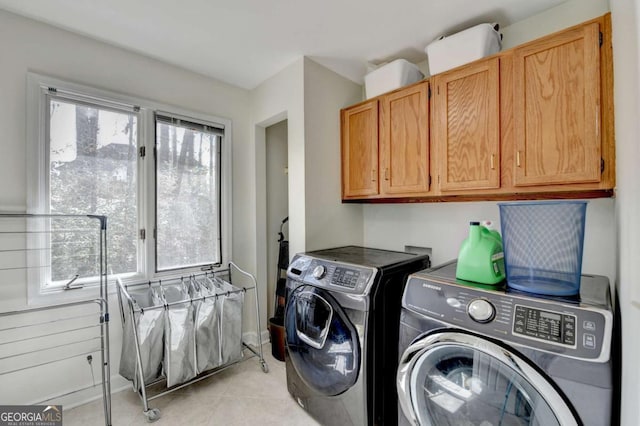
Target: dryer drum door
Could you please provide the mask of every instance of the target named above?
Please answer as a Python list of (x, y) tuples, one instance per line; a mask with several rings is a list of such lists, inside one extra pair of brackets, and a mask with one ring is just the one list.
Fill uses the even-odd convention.
[(397, 386), (400, 404), (405, 415), (413, 425), (488, 425), (498, 426), (519, 425), (559, 426), (578, 425), (579, 421), (565, 399), (549, 382), (545, 377), (528, 362), (508, 348), (478, 336), (462, 332), (444, 331), (421, 336), (402, 355), (397, 376)]
[(323, 395), (332, 396), (342, 394), (356, 383), (360, 368), (360, 347), (356, 330), (342, 308), (329, 293), (321, 289), (307, 285), (302, 285), (289, 294), (285, 314), (286, 341), (290, 360), (296, 372), (306, 385)]

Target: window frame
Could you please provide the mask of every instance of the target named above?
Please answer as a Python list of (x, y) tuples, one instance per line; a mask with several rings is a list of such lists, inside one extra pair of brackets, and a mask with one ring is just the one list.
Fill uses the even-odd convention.
[[(158, 141), (157, 126), (159, 122), (163, 122), (167, 125), (167, 120), (158, 119), (158, 116), (178, 121), (182, 121), (187, 123), (207, 127), (216, 127), (223, 132), (223, 136), (215, 135), (221, 138), (218, 142), (218, 149), (220, 152), (218, 159), (217, 178), (216, 187), (218, 195), (221, 199), (222, 186), (221, 175), (222, 165), (222, 157), (221, 153), (224, 140), (225, 129), (216, 126), (217, 123), (207, 122), (199, 122), (200, 120), (166, 111), (153, 111), (153, 118), (154, 140), (156, 144), (153, 151), (154, 157), (154, 179), (157, 179), (158, 173), (158, 166), (157, 145)], [(197, 270), (208, 269), (208, 264), (204, 263), (191, 265), (184, 267), (178, 267), (168, 268), (161, 270), (158, 269), (158, 243), (157, 239), (158, 231), (158, 212), (157, 203), (159, 198), (157, 185), (154, 185), (155, 196), (154, 201), (154, 228), (153, 232), (154, 242), (154, 269), (157, 274), (169, 274), (186, 270)], [(225, 265), (222, 254), (222, 236), (220, 231), (219, 237), (218, 248), (220, 255), (220, 263), (214, 263), (214, 265)], [(222, 232), (222, 205), (219, 199), (217, 204), (218, 210), (217, 212), (220, 229)]]
[[(138, 147), (137, 176), (138, 230), (145, 229), (145, 239), (137, 238), (137, 272), (118, 275), (126, 285), (155, 279), (198, 272), (210, 268), (201, 266), (157, 272), (155, 231), (156, 227), (155, 144), (155, 112), (161, 112), (223, 127), (225, 132), (220, 141), (220, 230), (221, 266), (212, 265), (213, 270), (226, 268), (232, 252), (232, 123), (230, 119), (209, 115), (141, 98), (79, 84), (32, 72), (27, 72), (27, 119), (26, 123), (27, 185), (27, 214), (48, 213), (48, 160), (49, 156), (47, 94), (51, 87), (71, 97), (75, 95), (84, 100), (95, 100), (96, 105), (116, 105), (138, 109)], [(44, 304), (95, 297), (99, 294), (98, 282), (86, 285), (79, 290), (65, 291), (62, 286), (55, 288), (45, 288), (44, 284), (30, 279), (27, 285), (27, 300), (29, 305)], [(145, 147), (145, 156), (141, 160), (139, 152), (141, 147)], [(110, 292), (115, 292), (115, 286), (110, 286)], [(109, 228), (107, 219), (107, 238), (109, 238)], [(113, 275), (109, 280), (114, 283)]]

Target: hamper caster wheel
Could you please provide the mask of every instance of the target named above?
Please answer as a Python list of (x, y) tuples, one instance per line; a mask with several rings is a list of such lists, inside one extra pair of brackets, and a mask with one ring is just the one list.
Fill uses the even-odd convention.
[(261, 361), (261, 368), (264, 373), (268, 373), (269, 372), (269, 368), (266, 362), (265, 361)]
[(156, 408), (152, 408), (144, 412), (144, 414), (146, 417), (147, 422), (150, 423), (157, 421), (161, 417), (160, 410)]

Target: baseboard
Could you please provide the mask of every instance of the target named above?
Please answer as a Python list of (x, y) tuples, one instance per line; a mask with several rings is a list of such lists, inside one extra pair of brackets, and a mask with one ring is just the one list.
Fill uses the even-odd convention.
[[(254, 330), (253, 332), (247, 332), (243, 333), (243, 341), (248, 344), (254, 346), (258, 346), (258, 343), (257, 334)], [(267, 330), (263, 330), (262, 332), (261, 330), (261, 340), (263, 345), (270, 342), (269, 333)]]
[[(87, 389), (83, 389), (69, 394), (62, 397), (55, 398), (56, 404), (59, 404), (63, 406), (63, 410), (68, 410), (103, 398), (101, 384), (99, 384), (94, 387)], [(119, 375), (116, 375), (111, 377), (111, 395), (127, 389), (133, 388), (130, 382)]]
[[(98, 400), (102, 399), (102, 388), (100, 383), (93, 387), (76, 391), (60, 397), (51, 398), (51, 401), (55, 399), (56, 403), (63, 406), (63, 410), (69, 410), (82, 405)], [(132, 388), (132, 383), (118, 374), (111, 377), (111, 395)], [(258, 345), (257, 333), (255, 332), (247, 332), (243, 333), (243, 341), (248, 344), (257, 347)], [(261, 332), (262, 344), (264, 345), (269, 343), (269, 333), (266, 329)], [(43, 400), (36, 403), (44, 402)]]

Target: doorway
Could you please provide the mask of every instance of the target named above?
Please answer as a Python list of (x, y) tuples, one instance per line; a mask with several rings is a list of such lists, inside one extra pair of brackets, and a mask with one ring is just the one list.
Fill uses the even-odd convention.
[[(279, 245), (278, 239), (281, 226), (286, 240), (289, 237), (288, 224), (282, 225), (283, 220), (289, 216), (288, 202), (288, 126), (287, 119), (266, 128), (265, 134), (266, 154), (266, 174), (267, 246), (267, 319), (275, 314), (275, 296), (277, 279), (279, 275), (278, 263)], [(281, 271), (283, 277), (286, 271)]]

